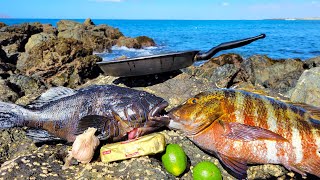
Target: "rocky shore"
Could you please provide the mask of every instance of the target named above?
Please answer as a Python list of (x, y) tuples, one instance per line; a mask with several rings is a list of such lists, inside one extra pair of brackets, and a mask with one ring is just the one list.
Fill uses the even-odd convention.
[[(235, 88), (258, 92), (267, 95), (280, 99), (309, 104), (320, 107), (320, 56), (304, 61), (293, 59), (273, 60), (266, 56), (254, 55), (246, 59), (236, 54), (227, 54), (211, 59), (203, 65), (199, 67), (192, 66), (183, 70), (168, 73), (138, 77), (120, 78), (103, 75), (96, 63), (103, 60), (98, 56), (93, 54), (93, 52), (111, 51), (112, 45), (125, 46), (132, 48), (139, 48), (156, 45), (153, 40), (144, 36), (133, 38), (124, 36), (118, 29), (105, 25), (96, 25), (88, 18), (84, 23), (62, 20), (54, 27), (48, 24), (32, 23), (10, 26), (0, 23), (0, 101), (25, 105), (31, 102), (47, 89), (53, 86), (64, 86), (76, 89), (95, 84), (113, 84), (147, 91), (155, 94), (167, 100), (170, 104), (168, 110), (200, 92), (216, 88)], [(110, 163), (102, 163), (99, 159), (97, 152), (92, 163), (84, 165), (73, 162), (74, 166), (66, 170), (62, 170), (64, 158), (72, 146), (58, 143), (38, 144), (26, 136), (26, 127), (0, 130), (0, 179), (157, 179), (176, 179), (166, 171), (162, 165), (160, 155), (148, 156)], [(203, 160), (209, 160), (218, 165), (222, 172), (224, 179), (235, 179), (220, 164), (216, 158), (202, 151), (180, 133), (165, 129), (160, 131), (165, 135), (167, 143), (178, 143), (183, 147), (189, 159), (189, 166), (186, 171), (179, 179), (193, 179), (191, 170), (195, 164)], [(300, 179), (300, 175), (293, 173), (278, 165), (256, 165), (250, 167), (248, 171), (248, 179)]]

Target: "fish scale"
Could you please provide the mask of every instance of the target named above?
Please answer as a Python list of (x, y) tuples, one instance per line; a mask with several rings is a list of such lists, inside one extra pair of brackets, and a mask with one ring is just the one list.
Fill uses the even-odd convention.
[(169, 128), (181, 130), (196, 144), (200, 147), (210, 152), (215, 152), (221, 161), (234, 172), (237, 176), (242, 177), (246, 174), (247, 164), (264, 164), (268, 163), (281, 164), (290, 170), (296, 171), (306, 177), (306, 172), (320, 177), (320, 124), (318, 119), (312, 119), (313, 114), (318, 114), (320, 110), (314, 107), (292, 105), (272, 98), (244, 91), (231, 89), (217, 89), (210, 92), (201, 93), (190, 99), (183, 104), (171, 110), (168, 116), (172, 119), (169, 124)]

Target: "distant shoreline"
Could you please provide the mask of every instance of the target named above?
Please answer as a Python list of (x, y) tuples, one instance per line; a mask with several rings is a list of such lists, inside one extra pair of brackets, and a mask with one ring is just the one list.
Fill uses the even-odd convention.
[[(96, 19), (92, 18), (92, 20), (98, 20), (98, 21), (102, 20), (106, 20), (133, 21), (250, 21), (269, 20), (320, 20), (320, 17), (315, 17), (313, 18), (276, 18), (258, 19), (107, 19), (109, 18), (103, 19), (98, 18)], [(84, 18), (75, 18), (77, 19), (69, 18), (1, 18), (0, 16), (0, 21), (25, 20), (68, 20), (83, 21), (86, 19)]]
[(320, 17), (315, 17), (311, 18), (278, 18), (264, 19), (265, 20), (320, 20)]

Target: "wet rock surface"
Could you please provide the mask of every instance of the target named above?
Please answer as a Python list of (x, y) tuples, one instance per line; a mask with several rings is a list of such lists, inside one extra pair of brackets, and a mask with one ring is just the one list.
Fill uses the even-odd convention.
[[(0, 26), (0, 85), (1, 101), (27, 105), (52, 86), (65, 86), (77, 89), (83, 87), (96, 84), (112, 84), (147, 91), (163, 98), (169, 102), (168, 110), (180, 104), (189, 98), (203, 91), (209, 91), (214, 88), (238, 88), (257, 92), (281, 99), (288, 97), (293, 101), (302, 102), (317, 106), (320, 106), (317, 102), (320, 96), (318, 79), (319, 73), (320, 58), (318, 57), (305, 61), (292, 59), (284, 60), (274, 60), (267, 57), (258, 55), (245, 59), (236, 54), (226, 54), (212, 59), (201, 66), (193, 66), (177, 71), (160, 74), (137, 77), (120, 78), (103, 75), (95, 63), (102, 60), (99, 56), (92, 55), (93, 51), (110, 51), (111, 46), (117, 44), (135, 48), (140, 48), (144, 46), (154, 46), (153, 40), (146, 37), (126, 38), (118, 29), (105, 25), (96, 25), (88, 18), (83, 24), (71, 21), (60, 21), (57, 28), (47, 25), (37, 23), (12, 26)], [(224, 179), (235, 179), (229, 172), (216, 158), (200, 149), (181, 133), (164, 129), (159, 131), (165, 135), (167, 143), (176, 143), (182, 146), (188, 157), (188, 169), (179, 177), (175, 177), (167, 172), (162, 165), (161, 154), (147, 156), (109, 163), (102, 163), (99, 159), (99, 151), (97, 151), (91, 164), (81, 164), (73, 161), (72, 166), (66, 170), (62, 170), (64, 159), (72, 147), (68, 144), (57, 144), (53, 142), (37, 143), (26, 136), (27, 127), (21, 128), (0, 129), (0, 179), (138, 179), (142, 178), (151, 179), (192, 179), (192, 169), (199, 161), (208, 160), (216, 164), (221, 170)], [(248, 171), (248, 179), (299, 179), (302, 177), (294, 173), (290, 172), (280, 165), (251, 165)]]
[(119, 46), (124, 46), (129, 48), (133, 48), (140, 49), (144, 47), (154, 46), (156, 45), (154, 41), (152, 39), (145, 36), (141, 36), (134, 38), (127, 37), (121, 36), (117, 41), (116, 45)]

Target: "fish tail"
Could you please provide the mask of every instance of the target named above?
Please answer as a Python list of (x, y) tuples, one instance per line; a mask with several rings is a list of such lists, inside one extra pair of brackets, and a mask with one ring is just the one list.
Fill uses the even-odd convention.
[(0, 102), (0, 129), (8, 128), (18, 126), (22, 126), (24, 121), (25, 121), (24, 114), (26, 114), (27, 110), (22, 107), (18, 105), (4, 102)]

